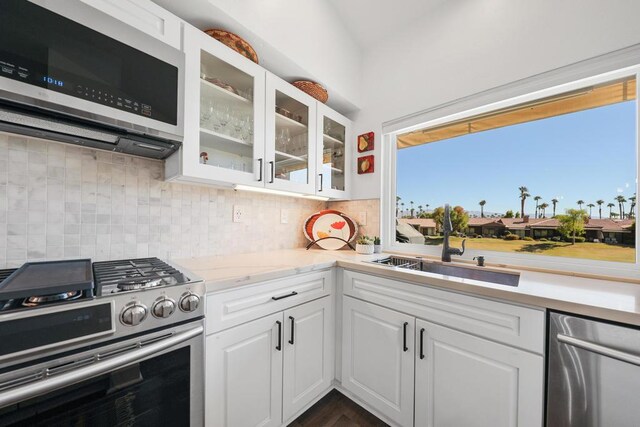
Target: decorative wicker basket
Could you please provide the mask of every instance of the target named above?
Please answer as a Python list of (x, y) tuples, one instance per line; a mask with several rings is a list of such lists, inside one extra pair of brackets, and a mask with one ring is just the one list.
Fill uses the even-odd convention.
[(326, 103), (328, 99), (328, 93), (326, 89), (321, 85), (315, 82), (302, 80), (291, 83), (296, 87), (319, 101), (323, 103)]
[(216, 29), (209, 29), (204, 31), (205, 33), (239, 53), (257, 64), (259, 63), (257, 54), (250, 44), (236, 34), (224, 30)]

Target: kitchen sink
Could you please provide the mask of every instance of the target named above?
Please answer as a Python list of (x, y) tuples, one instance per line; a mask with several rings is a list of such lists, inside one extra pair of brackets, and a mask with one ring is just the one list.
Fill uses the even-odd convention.
[(428, 261), (418, 257), (390, 256), (367, 262), (398, 268), (427, 272), (481, 281), (490, 283), (516, 287), (519, 283), (520, 273), (505, 272), (488, 269), (484, 267), (471, 267), (456, 265), (451, 265), (432, 261)]

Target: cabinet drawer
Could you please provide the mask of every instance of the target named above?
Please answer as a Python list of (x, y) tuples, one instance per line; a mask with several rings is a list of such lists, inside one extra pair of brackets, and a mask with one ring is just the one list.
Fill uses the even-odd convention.
[(332, 270), (299, 275), (288, 278), (259, 283), (237, 289), (214, 294), (207, 296), (206, 321), (208, 334), (232, 327), (263, 316), (280, 311), (299, 304), (331, 294), (332, 290)]
[(544, 350), (545, 317), (543, 310), (533, 309), (418, 285), (345, 270), (343, 278), (344, 294), (407, 313), (426, 320), (482, 337), (542, 354)]

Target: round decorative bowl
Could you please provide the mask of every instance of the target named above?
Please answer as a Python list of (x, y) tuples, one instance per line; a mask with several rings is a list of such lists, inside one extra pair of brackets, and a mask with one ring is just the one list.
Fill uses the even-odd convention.
[(250, 44), (236, 34), (220, 29), (209, 29), (204, 31), (205, 33), (239, 53), (257, 64), (259, 63), (257, 54)]
[(322, 103), (326, 103), (328, 99), (328, 93), (326, 89), (321, 85), (315, 82), (311, 81), (303, 80), (298, 80), (300, 81), (295, 81), (291, 84)]

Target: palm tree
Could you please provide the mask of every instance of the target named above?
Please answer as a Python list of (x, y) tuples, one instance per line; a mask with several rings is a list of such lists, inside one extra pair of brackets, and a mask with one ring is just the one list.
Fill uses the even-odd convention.
[(536, 203), (535, 213), (534, 217), (536, 218), (538, 217), (539, 205), (539, 201), (542, 199), (541, 196), (535, 196), (534, 199)]
[(418, 209), (419, 211), (418, 215), (421, 215), (423, 211), (423, 207), (422, 205), (418, 205)]
[(399, 215), (399, 205), (401, 198), (400, 196), (396, 196), (396, 217), (400, 216)]
[(599, 208), (599, 219), (602, 219), (602, 205), (604, 204), (604, 200), (598, 199), (596, 202)]
[(553, 207), (553, 217), (557, 216), (556, 215), (556, 209), (557, 203), (560, 201), (556, 198), (554, 198), (551, 200)]
[(579, 207), (579, 210), (582, 210), (582, 206), (585, 202), (582, 200), (578, 200), (577, 203)]
[(550, 207), (549, 206), (549, 204), (545, 202), (543, 202), (539, 207), (541, 211), (542, 215), (541, 216), (542, 218), (546, 218), (546, 208)]
[(631, 205), (629, 211), (628, 218), (632, 218), (635, 217), (635, 213), (634, 211), (636, 204), (636, 197), (635, 192), (633, 197), (632, 195), (629, 199), (629, 200), (631, 203)]
[(614, 203), (608, 203), (607, 206), (610, 210), (610, 216), (608, 217), (612, 218), (613, 215), (612, 208), (616, 206), (615, 205)]
[(429, 204), (425, 204), (425, 212), (428, 212), (428, 209), (430, 205)]
[(590, 203), (587, 205), (589, 208), (589, 218), (593, 217), (592, 216), (592, 208), (596, 206), (592, 203)]
[(519, 186), (521, 205), (521, 217), (524, 217), (525, 213), (524, 212), (525, 206), (525, 202), (526, 198), (530, 197), (530, 195), (526, 186), (521, 186), (520, 188)]
[(484, 218), (484, 212), (483, 210), (486, 203), (486, 201), (485, 200), (481, 200), (479, 203), (479, 204), (481, 208), (481, 218)]
[(410, 201), (410, 216), (413, 217), (414, 217), (414, 210), (413, 206), (414, 202), (412, 201)]
[(615, 199), (618, 203), (619, 209), (620, 215), (619, 213), (620, 219), (624, 219), (624, 204), (627, 201), (624, 196), (620, 195), (618, 195)]
[(404, 209), (405, 203), (403, 202), (401, 202), (401, 216), (404, 216)]

